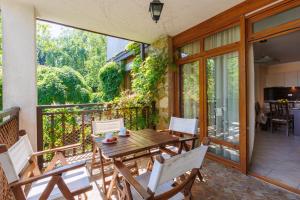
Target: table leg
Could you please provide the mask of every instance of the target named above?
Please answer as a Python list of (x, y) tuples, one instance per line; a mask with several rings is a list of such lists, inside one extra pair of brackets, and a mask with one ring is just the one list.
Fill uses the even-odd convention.
[(108, 200), (109, 199), (110, 199), (113, 189), (114, 185), (115, 185), (116, 179), (118, 175), (118, 171), (115, 169), (113, 174), (112, 177), (109, 188), (108, 189), (106, 196)]

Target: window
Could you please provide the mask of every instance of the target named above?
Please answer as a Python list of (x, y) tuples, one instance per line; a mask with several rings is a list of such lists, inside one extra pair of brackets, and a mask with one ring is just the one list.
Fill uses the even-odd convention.
[(214, 153), (215, 154), (226, 159), (239, 163), (240, 159), (239, 151), (228, 147), (213, 143), (210, 143), (208, 150), (208, 152)]
[(181, 66), (181, 79), (180, 77), (181, 83), (181, 113), (182, 117), (189, 118), (195, 118), (199, 116), (199, 61), (191, 63), (185, 64)]
[(124, 90), (131, 90), (132, 82), (131, 74), (129, 73), (132, 71), (126, 71), (124, 79)]
[(257, 22), (253, 23), (253, 32), (256, 33), (282, 24), (299, 19), (300, 19), (300, 6), (296, 7), (280, 13), (267, 17)]
[(207, 98), (208, 120), (208, 136), (221, 140), (235, 144), (239, 144), (239, 59), (238, 52), (230, 53), (218, 56), (207, 59), (206, 68), (207, 74)]
[(238, 26), (234, 26), (234, 27), (227, 29), (221, 32), (216, 33), (206, 38), (205, 38), (204, 42), (205, 50), (206, 51), (219, 47), (230, 44), (236, 42), (238, 42), (240, 39), (240, 27)]
[(180, 58), (184, 58), (189, 56), (194, 55), (200, 52), (200, 41), (196, 41), (179, 48), (177, 54), (179, 55), (176, 57)]

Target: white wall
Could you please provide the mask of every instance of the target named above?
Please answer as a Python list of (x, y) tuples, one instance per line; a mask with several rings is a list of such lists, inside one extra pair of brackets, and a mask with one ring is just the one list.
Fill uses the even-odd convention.
[(256, 93), (256, 101), (260, 102), (261, 106), (263, 103), (264, 88), (269, 87), (287, 87), (300, 86), (300, 61), (296, 61), (298, 62), (292, 62), (284, 63), (273, 65), (266, 66), (260, 65), (255, 65)]
[(26, 130), (28, 134), (34, 149), (36, 149), (37, 140), (36, 121), (37, 90), (36, 87), (36, 52), (35, 41), (36, 27), (35, 10), (33, 6), (27, 5), (13, 1), (7, 0), (1, 0), (1, 11), (3, 26), (3, 104), (5, 109), (14, 106), (18, 106), (21, 108), (20, 117), (20, 128)]

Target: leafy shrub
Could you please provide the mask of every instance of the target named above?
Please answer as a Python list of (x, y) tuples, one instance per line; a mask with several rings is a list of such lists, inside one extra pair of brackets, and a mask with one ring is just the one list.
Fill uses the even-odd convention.
[(112, 100), (120, 94), (120, 86), (122, 82), (124, 75), (124, 69), (120, 65), (115, 62), (109, 62), (101, 68), (100, 67), (99, 74), (99, 81), (100, 83), (99, 88), (102, 95), (102, 99), (107, 102)]
[(76, 71), (69, 67), (65, 67), (59, 68), (53, 67), (39, 66), (37, 72), (37, 77), (38, 99), (38, 103), (41, 105), (57, 103), (61, 104), (70, 103), (76, 103), (89, 102), (90, 98), (90, 94), (91, 90), (86, 84), (82, 76)]
[(128, 43), (128, 44), (125, 49), (128, 51), (132, 52), (135, 56), (136, 55), (140, 54), (140, 43), (135, 42), (132, 42)]

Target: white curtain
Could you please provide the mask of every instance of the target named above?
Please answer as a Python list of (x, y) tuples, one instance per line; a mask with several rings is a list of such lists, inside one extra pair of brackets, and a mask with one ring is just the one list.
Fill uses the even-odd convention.
[(248, 81), (248, 101), (248, 109), (249, 113), (248, 120), (248, 145), (249, 143), (248, 150), (248, 163), (251, 163), (253, 149), (254, 145), (255, 137), (255, 74), (254, 57), (253, 46), (252, 43), (249, 47), (248, 52)]
[(223, 46), (229, 44), (236, 42), (240, 40), (240, 28), (239, 26), (235, 26), (231, 28), (230, 28), (212, 35), (206, 38), (205, 39), (204, 44), (205, 42), (205, 50), (208, 50)]
[(194, 118), (199, 116), (199, 62), (193, 62), (195, 63), (184, 64), (182, 67), (182, 75), (181, 73), (182, 79), (182, 101), (183, 117), (188, 118)]

